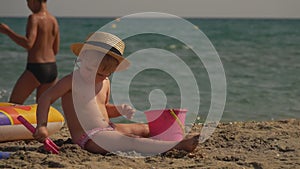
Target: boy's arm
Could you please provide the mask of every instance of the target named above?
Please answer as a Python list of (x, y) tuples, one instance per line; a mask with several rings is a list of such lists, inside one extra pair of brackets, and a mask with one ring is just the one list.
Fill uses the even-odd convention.
[(36, 39), (37, 33), (37, 24), (33, 16), (31, 14), (28, 19), (26, 31), (26, 36), (23, 36), (16, 33), (10, 28), (6, 25), (5, 24), (1, 24), (1, 32), (9, 36), (14, 42), (28, 50), (31, 49)]
[(59, 26), (56, 20), (55, 22), (55, 30), (56, 28), (55, 32), (57, 32), (54, 42), (53, 47), (54, 54), (57, 55), (58, 51), (59, 51), (60, 41), (60, 35)]

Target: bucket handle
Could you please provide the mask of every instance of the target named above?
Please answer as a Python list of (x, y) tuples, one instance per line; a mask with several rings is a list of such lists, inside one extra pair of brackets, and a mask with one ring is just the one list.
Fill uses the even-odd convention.
[(179, 125), (181, 129), (183, 134), (185, 134), (185, 131), (184, 126), (180, 120), (174, 112), (174, 110), (172, 109), (170, 109), (170, 114), (174, 117), (176, 121)]

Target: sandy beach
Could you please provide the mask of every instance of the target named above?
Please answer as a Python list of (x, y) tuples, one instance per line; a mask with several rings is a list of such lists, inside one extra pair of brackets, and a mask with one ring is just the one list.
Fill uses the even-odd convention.
[[(218, 168), (252, 168), (259, 169), (264, 168), (268, 169), (285, 168), (300, 168), (300, 119), (288, 119), (284, 120), (261, 122), (231, 122), (219, 124), (216, 130), (210, 138), (202, 144), (201, 142), (193, 153), (188, 153), (181, 151), (171, 151), (163, 154), (145, 158), (128, 158), (112, 154), (104, 156), (97, 154), (93, 154), (81, 149), (76, 145), (71, 142), (69, 133), (67, 128), (63, 127), (60, 132), (51, 136), (52, 140), (61, 147), (59, 155), (50, 154), (46, 152), (41, 144), (33, 140), (6, 142), (0, 143), (0, 151), (6, 151), (13, 152), (9, 159), (4, 159), (0, 160), (0, 168), (129, 168)], [(195, 125), (190, 133), (200, 133), (202, 125)]]

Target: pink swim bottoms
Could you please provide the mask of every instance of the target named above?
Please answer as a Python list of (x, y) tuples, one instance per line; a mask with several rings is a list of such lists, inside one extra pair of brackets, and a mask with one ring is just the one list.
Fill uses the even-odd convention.
[(85, 133), (81, 136), (77, 142), (77, 143), (83, 150), (85, 147), (86, 143), (90, 140), (92, 136), (100, 132), (105, 131), (114, 131), (115, 129), (114, 124), (111, 122), (109, 122), (109, 126), (104, 128), (98, 127), (100, 128), (96, 128), (86, 131), (86, 133)]

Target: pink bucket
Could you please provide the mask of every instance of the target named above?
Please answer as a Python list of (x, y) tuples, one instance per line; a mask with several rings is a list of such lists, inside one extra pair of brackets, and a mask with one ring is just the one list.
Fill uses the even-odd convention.
[(148, 122), (150, 133), (151, 138), (168, 141), (180, 141), (183, 139), (184, 135), (184, 127), (186, 114), (187, 110), (185, 109), (166, 109), (164, 110), (154, 110), (146, 111), (145, 114)]

